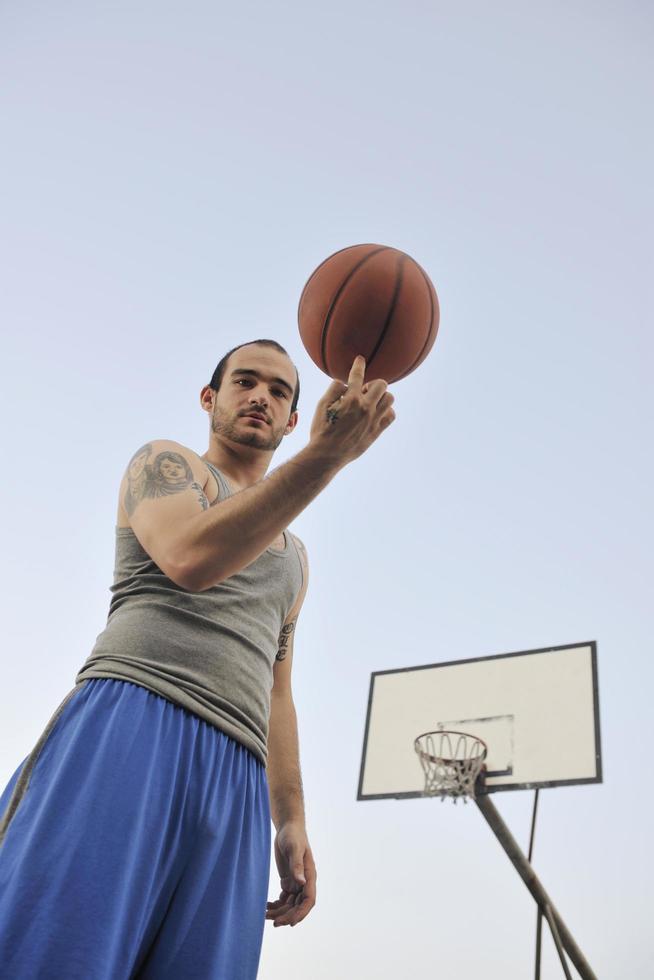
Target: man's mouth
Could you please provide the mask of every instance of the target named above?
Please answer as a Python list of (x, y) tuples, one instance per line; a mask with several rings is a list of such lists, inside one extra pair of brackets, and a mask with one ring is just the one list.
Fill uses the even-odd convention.
[(266, 417), (260, 413), (248, 413), (245, 417), (257, 419), (265, 423), (269, 422)]

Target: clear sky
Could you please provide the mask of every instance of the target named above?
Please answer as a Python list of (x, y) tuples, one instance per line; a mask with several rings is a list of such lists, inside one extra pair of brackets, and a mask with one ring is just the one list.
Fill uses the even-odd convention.
[[(535, 904), (476, 809), (428, 801), (355, 801), (371, 671), (597, 640), (605, 783), (542, 792), (534, 862), (548, 891), (598, 976), (639, 980), (651, 974), (651, 720), (652, 440), (652, 6), (643, 2), (466, 3), (330, 0), (330, 4), (150, 0), (5, 3), (0, 4), (0, 298), (4, 451), (0, 780), (5, 783), (68, 690), (107, 618), (116, 496), (122, 471), (135, 449), (151, 438), (172, 438), (203, 453), (208, 426), (197, 395), (222, 354), (237, 343), (267, 335), (286, 345), (302, 377), (299, 426), (279, 449), (274, 467), (305, 445), (315, 404), (329, 382), (301, 348), (295, 313), (303, 283), (323, 257), (350, 244), (375, 241), (409, 251), (431, 275), (442, 303), (441, 329), (432, 353), (419, 370), (393, 387), (397, 420), (365, 456), (346, 468), (292, 526), (310, 553), (311, 587), (296, 631), (294, 673), (309, 834), (319, 870), (318, 904), (295, 930), (266, 928), (260, 974), (264, 980), (429, 978), (519, 980), (532, 974)], [(514, 792), (494, 798), (516, 836), (527, 847), (532, 793)], [(561, 975), (547, 937), (543, 980)]]

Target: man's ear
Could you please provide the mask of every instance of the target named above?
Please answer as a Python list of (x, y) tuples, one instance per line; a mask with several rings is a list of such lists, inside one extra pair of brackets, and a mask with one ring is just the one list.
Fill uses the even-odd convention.
[(286, 427), (285, 435), (289, 435), (295, 428), (297, 424), (299, 418), (299, 414), (297, 410), (290, 415), (289, 420)]
[(200, 395), (200, 403), (203, 410), (210, 414), (213, 408), (214, 397), (216, 393), (209, 385), (205, 385), (201, 390)]

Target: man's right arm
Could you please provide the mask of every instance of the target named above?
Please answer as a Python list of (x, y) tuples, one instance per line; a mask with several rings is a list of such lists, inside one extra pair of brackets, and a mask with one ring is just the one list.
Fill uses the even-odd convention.
[(176, 543), (175, 554), (187, 589), (200, 591), (218, 583), (251, 564), (288, 526), (328, 484), (341, 467), (308, 445), (294, 457), (283, 464), (258, 483), (235, 494), (185, 523), (180, 538)]
[[(253, 562), (328, 484), (338, 471), (365, 451), (396, 417), (390, 407), (394, 398), (386, 392), (386, 381), (374, 381), (362, 388), (365, 364), (362, 360), (354, 365), (347, 386), (334, 381), (316, 407), (309, 445), (262, 480), (209, 508), (203, 490), (203, 472), (205, 465), (196, 454), (177, 444), (152, 443), (150, 461), (142, 468), (136, 455), (125, 477), (126, 511), (131, 500), (130, 523), (141, 544), (163, 571), (180, 586), (190, 591), (202, 591), (230, 577)], [(338, 422), (334, 425), (326, 419), (326, 408), (338, 401)], [(175, 447), (167, 459), (163, 445)]]

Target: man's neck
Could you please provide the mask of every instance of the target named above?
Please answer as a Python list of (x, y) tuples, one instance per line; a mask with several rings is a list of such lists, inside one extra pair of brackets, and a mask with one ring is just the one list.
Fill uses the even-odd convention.
[(237, 492), (261, 481), (269, 468), (273, 452), (249, 451), (249, 447), (239, 446), (240, 452), (221, 443), (216, 443), (212, 441), (208, 449), (201, 458), (211, 463), (225, 475), (233, 491)]

